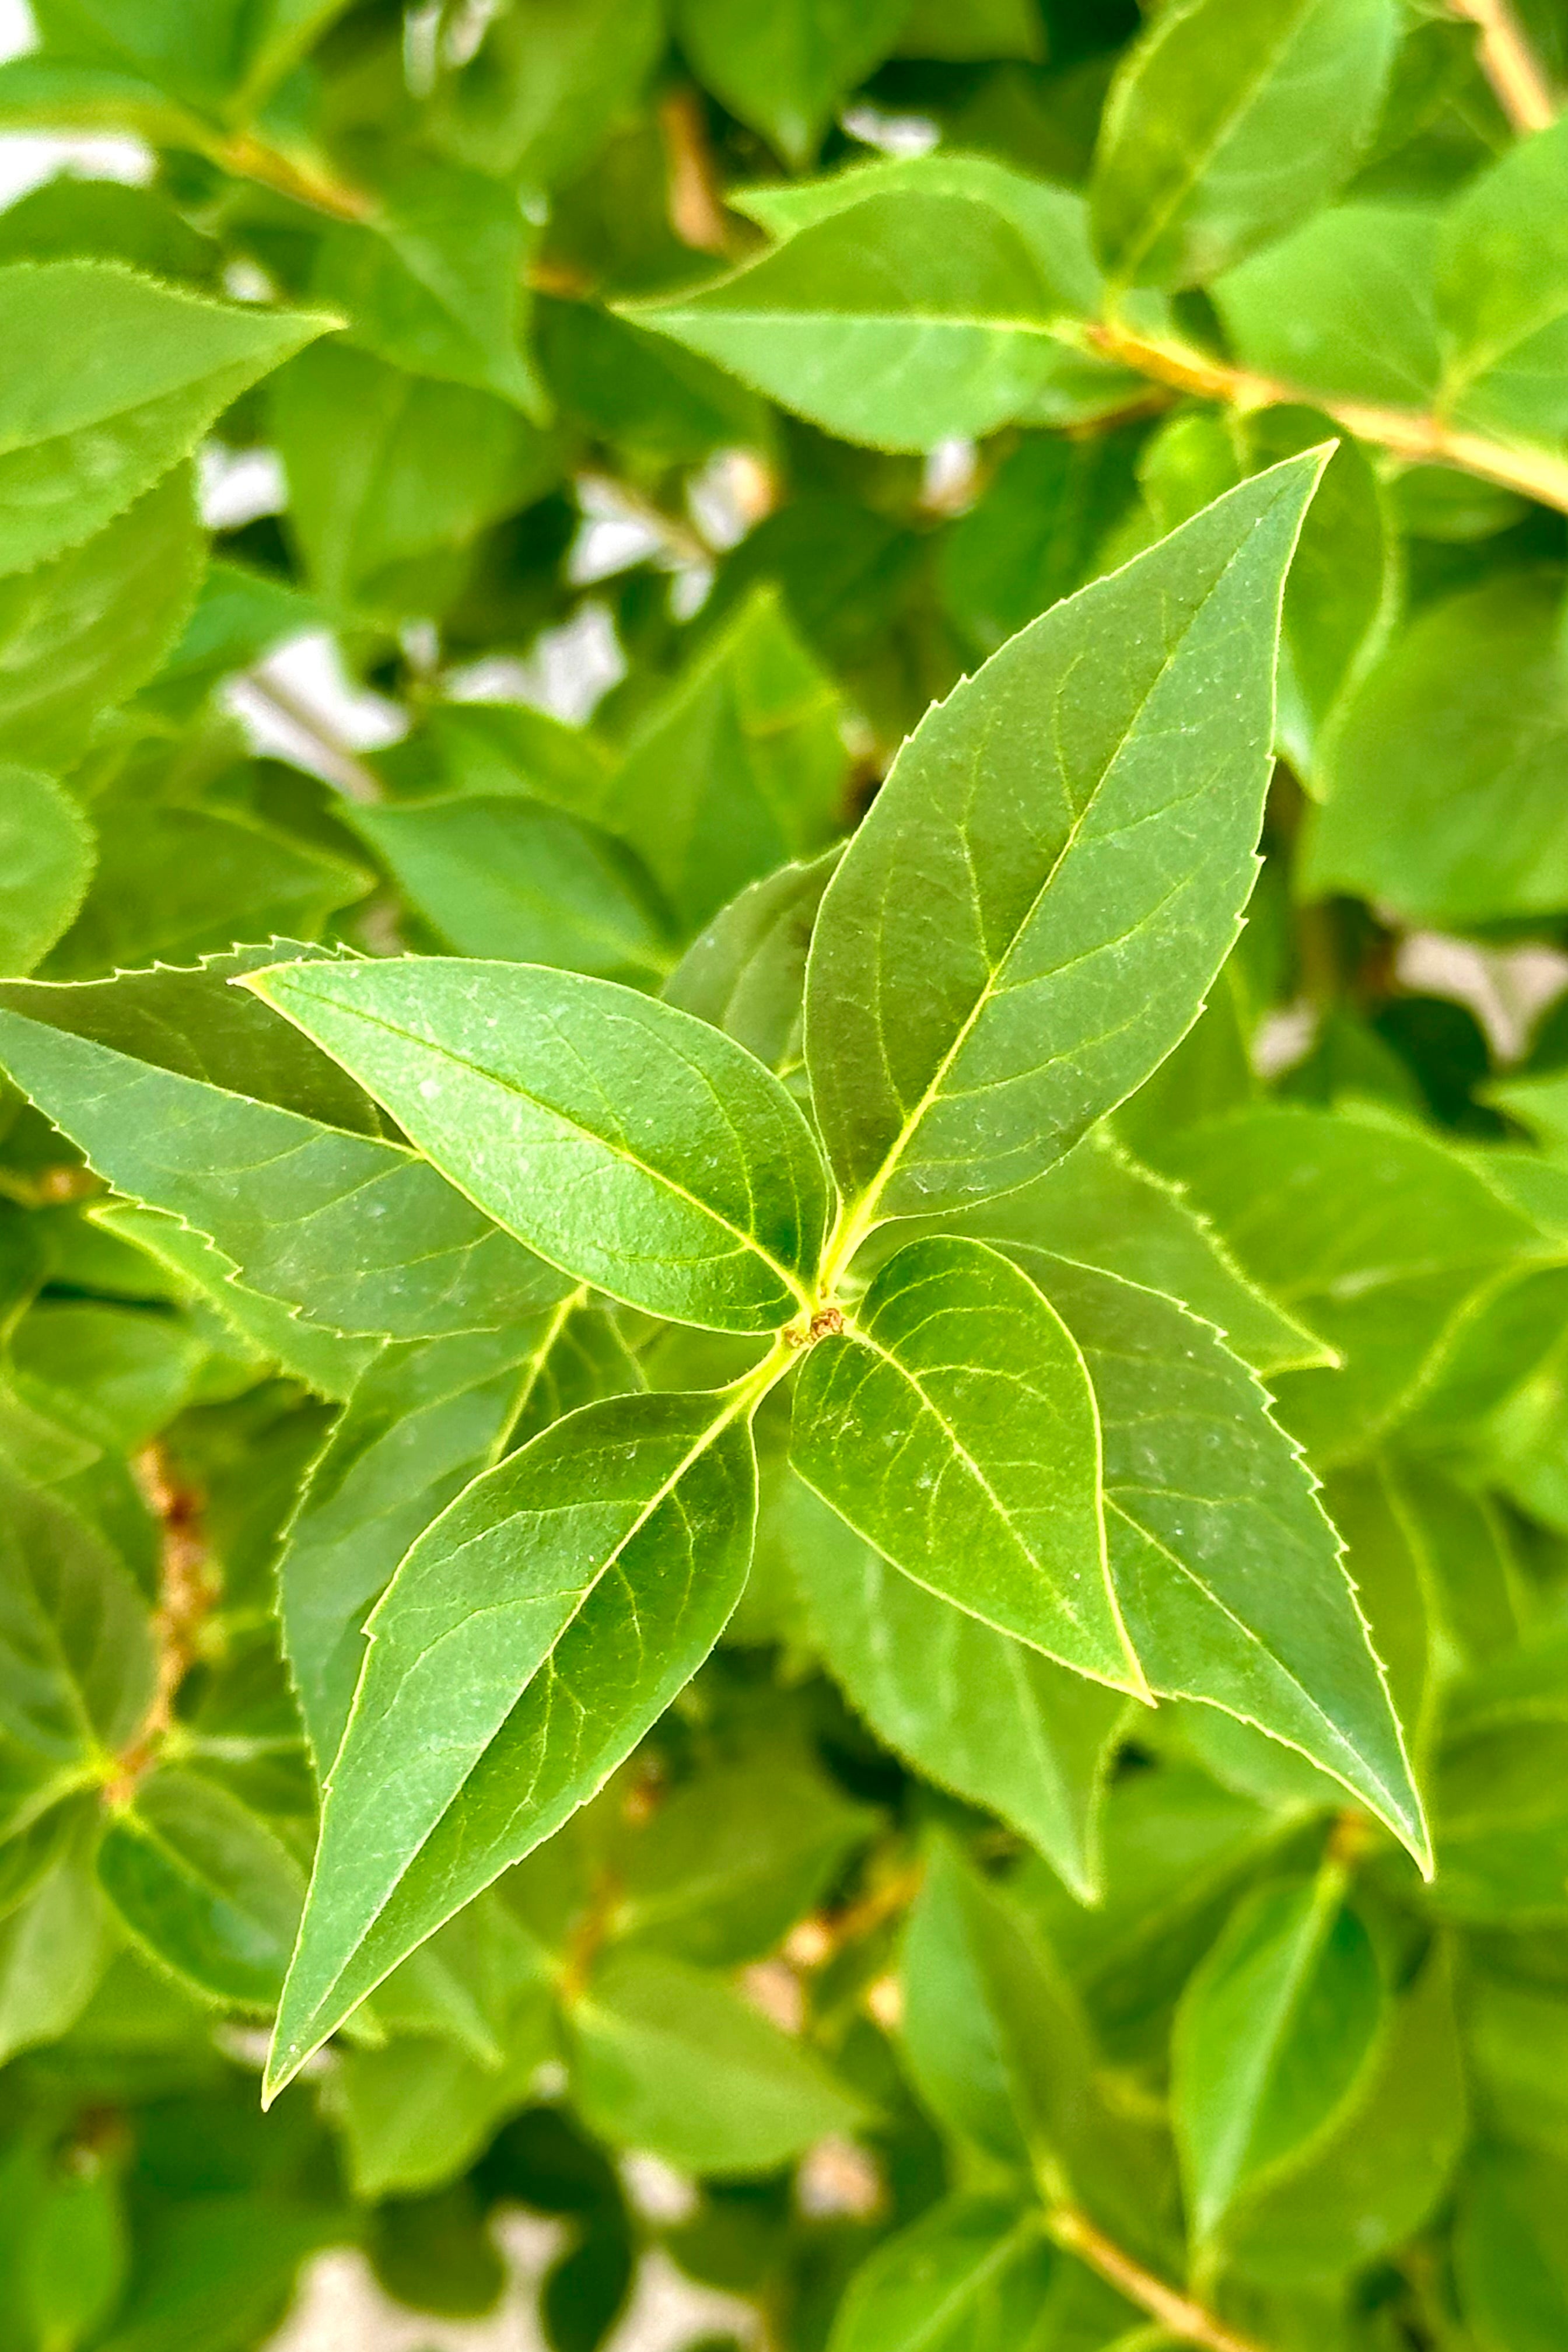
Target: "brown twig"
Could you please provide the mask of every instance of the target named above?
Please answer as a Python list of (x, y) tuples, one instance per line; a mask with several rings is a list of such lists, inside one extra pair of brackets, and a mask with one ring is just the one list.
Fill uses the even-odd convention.
[(321, 715), (289, 688), (259, 670), (252, 670), (237, 682), (242, 709), (245, 698), (252, 698), (267, 706), (307, 739), (323, 774), (348, 798), (368, 805), (384, 798), (382, 784), (373, 770), (342, 741)]
[(1528, 134), (1547, 128), (1555, 121), (1559, 107), (1544, 69), (1515, 18), (1508, 0), (1451, 0), (1455, 14), (1475, 25), (1479, 34), (1478, 48), (1480, 65), (1502, 110), (1516, 131)]
[(678, 237), (695, 249), (728, 257), (735, 251), (735, 233), (726, 211), (699, 94), (690, 85), (679, 85), (667, 91), (658, 104), (658, 118), (667, 160), (668, 219)]
[(1059, 2205), (1047, 2215), (1047, 2231), (1057, 2243), (1070, 2252), (1175, 2337), (1210, 2352), (1263, 2352), (1255, 2340), (1236, 2333), (1209, 2310), (1142, 2267), (1076, 2208)]
[(202, 1628), (216, 1597), (196, 1492), (174, 1478), (163, 1448), (153, 1444), (139, 1456), (135, 1465), (140, 1483), (161, 1527), (160, 1595), (153, 1623), (156, 1652), (156, 1683), (150, 1706), (132, 1741), (120, 1754), (103, 1792), (109, 1803), (126, 1803), (155, 1759), (173, 1725), (174, 1702), (185, 1676), (199, 1654)]
[(1177, 389), (1248, 409), (1299, 403), (1320, 408), (1357, 436), (1415, 462), (1446, 463), (1568, 513), (1568, 462), (1542, 451), (1515, 449), (1454, 427), (1432, 415), (1331, 397), (1226, 363), (1194, 348), (1144, 338), (1113, 323), (1090, 324), (1087, 335), (1092, 346), (1126, 366)]
[(817, 1969), (851, 1944), (866, 1937), (908, 1907), (920, 1892), (925, 1874), (925, 1864), (916, 1861), (890, 1874), (858, 1900), (836, 1912), (819, 1912), (798, 1923), (785, 1942), (784, 1956), (797, 1966)]

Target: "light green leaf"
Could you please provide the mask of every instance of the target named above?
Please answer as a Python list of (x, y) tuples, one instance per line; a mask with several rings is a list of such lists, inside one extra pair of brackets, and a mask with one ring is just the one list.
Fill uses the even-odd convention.
[(1127, 1714), (1123, 1698), (948, 1602), (895, 1570), (796, 1479), (785, 1510), (790, 1558), (805, 1599), (811, 1631), (828, 1670), (879, 1738), (935, 1782), (994, 1812), (1043, 1853), (1082, 1901), (1093, 1901), (1100, 1885), (1099, 1819), (1109, 1752)]
[(214, 1307), (243, 1343), (324, 1397), (339, 1401), (347, 1398), (375, 1352), (374, 1341), (344, 1337), (294, 1315), (278, 1302), (238, 1283), (221, 1253), (197, 1231), (171, 1215), (125, 1202), (97, 1205), (89, 1212), (93, 1226), (131, 1243)]
[(73, 921), (89, 884), (96, 855), (93, 830), (75, 800), (51, 776), (7, 764), (0, 767), (0, 966), (8, 973), (26, 974)]
[(1400, 1727), (1340, 1558), (1340, 1541), (1315, 1498), (1315, 1483), (1293, 1442), (1273, 1423), (1266, 1392), (1212, 1330), (1173, 1302), (1116, 1278), (1029, 1252), (1022, 1259), (1060, 1311), (1089, 1366), (1103, 1433), (1106, 1523), (1112, 1580), (1133, 1646), (1156, 1693), (1199, 1698), (1252, 1723), (1306, 1755), (1367, 1804), (1427, 1868), (1430, 1846)]
[(1521, 142), (1467, 184), (1443, 218), (1438, 253), (1437, 303), (1446, 347), (1442, 407), (1461, 426), (1502, 436), (1559, 443), (1568, 436), (1568, 396), (1563, 388), (1568, 353), (1568, 126), (1559, 121)]
[(656, 63), (668, 37), (660, 0), (512, 0), (512, 5), (490, 17), (473, 59), (443, 81), (433, 106), (435, 137), (444, 152), (480, 171), (531, 187), (552, 187), (589, 163)]
[(1561, 2224), (1564, 2199), (1568, 2197), (1568, 2166), (1499, 2149), (1481, 2153), (1464, 2182), (1454, 2244), (1457, 2278), (1464, 2319), (1483, 2352), (1553, 2352), (1568, 2329), (1568, 2262)]
[(372, 1643), (326, 1801), (316, 1874), (278, 2026), (268, 2083), (274, 2092), (393, 1967), (464, 1903), (547, 1836), (597, 1789), (696, 1669), (713, 1644), (745, 1581), (755, 1515), (755, 1470), (744, 1389), (719, 1396), (652, 1394), (614, 1399), (567, 1416), (476, 1482), (415, 1544), (372, 1618)]
[(1245, 2275), (1289, 2287), (1345, 2276), (1405, 2243), (1429, 2217), (1450, 2181), (1467, 2136), (1466, 2095), (1449, 1955), (1439, 1945), (1430, 1949), (1417, 1976), (1385, 2010), (1385, 2024), (1372, 2058), (1330, 2130), (1231, 2216), (1225, 2236), (1225, 2258)]
[(461, 2175), (474, 2162), (508, 2113), (525, 2103), (535, 2074), (553, 2055), (552, 2003), (542, 1984), (520, 2009), (501, 2065), (485, 2064), (453, 2042), (410, 2037), (397, 2039), (383, 2049), (343, 2050), (327, 2090), (327, 2110), (342, 2133), (350, 2179), (356, 2195), (366, 2200), (417, 2195)]
[[(1058, 1956), (1110, 2054), (1120, 2064), (1167, 2063), (1171, 2010), (1189, 1973), (1218, 1935), (1238, 1895), (1270, 1863), (1292, 1826), (1265, 1807), (1185, 1764), (1162, 1761), (1152, 1769), (1115, 1774), (1102, 1809), (1103, 1884), (1099, 1902), (1086, 1907), (1044, 1868), (1026, 1866), (1016, 1884), (1019, 1900)], [(1152, 1720), (1151, 1728), (1164, 1738), (1173, 1708), (1166, 1706)]]
[(155, 671), (184, 620), (194, 599), (201, 554), (188, 470), (181, 467), (87, 542), (46, 564), (0, 582), (0, 753), (68, 768), (83, 750), (99, 713), (127, 698)]
[(730, 1968), (773, 1951), (792, 1926), (823, 1896), (854, 1849), (864, 1844), (877, 1826), (877, 1815), (847, 1801), (827, 1780), (786, 1755), (764, 1747), (754, 1761), (725, 1759), (723, 1769), (698, 1775), (671, 1790), (647, 1822), (627, 1832), (611, 1849), (609, 1866), (618, 1889), (612, 1930), (617, 1944), (648, 1948), (705, 1968)]
[(64, 1501), (21, 1478), (6, 1465), (0, 1481), (0, 1729), (59, 1771), (94, 1770), (128, 1742), (142, 1724), (155, 1693), (156, 1667), (147, 1611), (130, 1572), (96, 1531)]
[(186, 456), (223, 409), (251, 383), (337, 322), (331, 317), (217, 303), (105, 261), (67, 260), (0, 268), (0, 341), (7, 353), (6, 393), (0, 399), (0, 573), (27, 569), (90, 537)]
[(796, 167), (810, 163), (839, 102), (893, 47), (905, 11), (904, 0), (778, 0), (761, 12), (737, 9), (727, 0), (676, 0), (677, 34), (699, 77), (734, 114), (763, 136)]
[(601, 803), (600, 821), (632, 843), (662, 888), (683, 940), (691, 936), (747, 885), (772, 874), (782, 863), (817, 852), (841, 827), (847, 764), (837, 690), (802, 644), (772, 585), (757, 588), (678, 684), (644, 717)]
[[(279, 1591), (285, 1644), (317, 1764), (324, 1776), (337, 1750), (363, 1661), (363, 1622), (412, 1543), (474, 1476), (495, 1463), (550, 1370), (574, 1321), (585, 1313), (576, 1294), (506, 1320), (500, 1328), (391, 1346), (363, 1375), (310, 1476), (278, 1567)], [(605, 1365), (603, 1389), (574, 1364), (549, 1402), (564, 1412), (616, 1388), (614, 1375)], [(620, 1384), (639, 1385), (634, 1365), (624, 1358)]]
[(1558, 787), (1568, 740), (1568, 666), (1563, 656), (1563, 580), (1560, 571), (1501, 571), (1419, 614), (1366, 679), (1346, 711), (1322, 778), (1326, 805), (1312, 818), (1300, 879), (1310, 894), (1346, 890), (1391, 904), (1408, 921), (1454, 929), (1558, 910), (1568, 904), (1568, 813)]
[(1132, 563), (1044, 614), (928, 715), (905, 748), (825, 895), (808, 965), (806, 1039), (816, 1111), (855, 1228), (1012, 1189), (1046, 1168), (1147, 1076), (1191, 1024), (1231, 944), (1257, 870), (1254, 853), (1269, 764), (1279, 597), (1299, 528), (1323, 460), (1313, 453), (1255, 477)]
[(804, 1056), (803, 1018), (806, 961), (817, 908), (840, 854), (835, 849), (806, 864), (793, 863), (745, 889), (717, 914), (695, 940), (664, 985), (665, 1000), (724, 1031), (776, 1074), (786, 1076), (800, 1068)]
[(1347, 1103), (1331, 1113), (1272, 1103), (1169, 1137), (1162, 1148), (1162, 1167), (1184, 1185), (1195, 1208), (1211, 1219), (1247, 1274), (1318, 1333), (1342, 1359), (1340, 1370), (1283, 1373), (1273, 1384), (1282, 1417), (1321, 1464), (1363, 1455), (1411, 1409), (1472, 1299), (1542, 1242), (1530, 1218), (1510, 1203), (1478, 1168), (1439, 1138), (1364, 1105)]
[(1037, 1179), (982, 1206), (952, 1212), (947, 1223), (1004, 1249), (1018, 1244), (1036, 1246), (1171, 1297), (1218, 1328), (1231, 1349), (1263, 1379), (1282, 1370), (1331, 1365), (1333, 1352), (1245, 1277), (1217, 1234), (1190, 1204), (1178, 1186), (1145, 1169), (1100, 1127)]
[(927, 1590), (1094, 1679), (1143, 1695), (1143, 1678), (1122, 1625), (1108, 1573), (1100, 1494), (1100, 1435), (1093, 1395), (1079, 1349), (1054, 1310), (1025, 1275), (987, 1246), (959, 1237), (912, 1242), (882, 1269), (842, 1332), (816, 1341), (796, 1387), (792, 1457), (803, 1478), (866, 1539)]
[(568, 2061), (574, 2103), (591, 2129), (619, 2142), (647, 2150), (684, 2170), (731, 2177), (772, 2171), (830, 2132), (850, 2130), (866, 2116), (863, 2105), (809, 2051), (787, 2037), (721, 1979), (661, 1954), (628, 1952), (609, 1957), (566, 2013)]
[(265, 1822), (219, 1783), (189, 1769), (163, 1767), (111, 1811), (98, 1854), (99, 1883), (142, 1949), (184, 1984), (212, 2000), (253, 2010), (268, 2010), (278, 1996), (300, 1913), (304, 1876), (292, 1853)]
[(1031, 2169), (1054, 2200), (1081, 2202), (1142, 2252), (1161, 2246), (1167, 2157), (1145, 2125), (1114, 2105), (1099, 2076), (1100, 2053), (1072, 1990), (1033, 1922), (1006, 1889), (984, 1880), (945, 1840), (934, 1843), (925, 1884), (910, 1916), (903, 1958), (905, 2051), (916, 2086), (945, 2124), (987, 2154)]
[(436, 382), (335, 342), (292, 362), (269, 391), (273, 435), (289, 485), (289, 520), (313, 583), (330, 603), (420, 615), (440, 610), (467, 575), (467, 550), (485, 528), (537, 499), (560, 476), (556, 442), (528, 422), (511, 404), (465, 385)]
[(841, 438), (885, 448), (924, 450), (947, 436), (978, 436), (1031, 410), (1047, 391), (1065, 348), (1051, 332), (1063, 303), (1026, 240), (1003, 215), (974, 196), (909, 190), (870, 195), (811, 225), (730, 277), (689, 293), (626, 310), (635, 324), (666, 334)]
[(541, 421), (544, 394), (519, 343), (525, 306), (525, 268), (537, 236), (513, 189), (485, 176), (447, 166), (424, 164), (404, 169), (392, 184), (378, 215), (364, 225), (342, 223), (331, 228), (320, 248), (311, 287), (313, 297), (348, 318), (347, 339), (403, 369), (498, 395)]
[(77, 1857), (68, 1857), (48, 1873), (26, 1902), (0, 1922), (0, 2064), (5, 2064), (19, 2051), (59, 2039), (76, 2022), (100, 1979), (107, 1959), (100, 1900), (89, 1868)]
[(451, 1181), (551, 1261), (629, 1303), (712, 1328), (758, 1332), (783, 1324), (805, 1305), (826, 1222), (826, 1189), (816, 1148), (801, 1114), (773, 1076), (708, 1025), (609, 982), (538, 967), (411, 958), (380, 963), (281, 966), (247, 982), (349, 1067)]
[(634, 983), (658, 975), (670, 961), (665, 925), (642, 870), (617, 842), (594, 826), (519, 793), (492, 798), (468, 793), (437, 800), (345, 809), (346, 819), (386, 866), (405, 899), (462, 955), (559, 965)]
[(1344, 1902), (1343, 1876), (1329, 1870), (1314, 1883), (1283, 1883), (1256, 1888), (1233, 1913), (1223, 1935), (1189, 1981), (1178, 2008), (1173, 2042), (1173, 2105), (1194, 2235), (1201, 2244), (1212, 2240), (1232, 2205), (1328, 2126), (1365, 2064), (1380, 2020), (1383, 1988), (1367, 1929)]
[(1044, 2231), (1038, 2207), (978, 2196), (944, 2200), (876, 2250), (854, 2274), (836, 2319), (829, 2352), (1016, 2352), (1017, 2346), (1037, 2341), (1035, 2333), (1058, 2262)]
[(1329, 199), (1350, 175), (1376, 128), (1401, 21), (1394, 0), (1180, 0), (1165, 8), (1127, 55), (1108, 101), (1093, 173), (1093, 207), (1097, 246), (1109, 273), (1121, 283), (1177, 287), (1204, 283), (1246, 253), (1277, 237)]
[(515, 795), (549, 804), (580, 819), (598, 823), (615, 765), (614, 755), (602, 740), (584, 728), (569, 726), (546, 712), (520, 703), (437, 704), (405, 742), (383, 752), (379, 764), (401, 792), (471, 794), (482, 798)]
[(196, 1395), (211, 1352), (186, 1319), (130, 1305), (68, 1298), (40, 1300), (22, 1318), (12, 1338), (12, 1359), (21, 1392), (56, 1419), (76, 1426), (97, 1444), (126, 1454), (143, 1446)]
[(1333, 397), (1427, 409), (1435, 395), (1442, 370), (1433, 293), (1437, 224), (1430, 208), (1358, 201), (1320, 215), (1289, 238), (1226, 273), (1211, 290), (1238, 362), (1298, 387), (1303, 397)]
[(91, 979), (161, 961), (185, 961), (226, 950), (237, 937), (263, 938), (277, 930), (310, 939), (334, 911), (367, 895), (372, 874), (332, 853), (240, 815), (175, 804), (157, 806), (128, 794), (97, 802), (93, 812), (99, 847), (93, 877), (75, 923), (48, 959), (49, 979)]
[(117, 1191), (183, 1219), (213, 1243), (247, 1285), (336, 1330), (409, 1338), (494, 1328), (561, 1295), (562, 1280), (495, 1229), (418, 1158), (379, 1134), (380, 1114), (334, 1065), (227, 979), (276, 959), (277, 941), (185, 971), (153, 971), (79, 987), (16, 982), (0, 987), (0, 1062)]
[(970, 642), (987, 656), (1035, 618), (1102, 571), (1111, 535), (1133, 500), (1138, 438), (1132, 432), (1110, 430), (1083, 436), (1030, 435), (1003, 460), (980, 499), (956, 524), (939, 558), (944, 604)]

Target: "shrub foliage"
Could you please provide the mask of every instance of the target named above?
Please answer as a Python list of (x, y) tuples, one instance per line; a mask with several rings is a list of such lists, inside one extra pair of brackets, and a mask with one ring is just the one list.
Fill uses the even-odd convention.
[(37, 46), (0, 66), (0, 126), (134, 140), (132, 179), (51, 178), (0, 215), (0, 2352), (252, 2352), (317, 2250), (355, 2245), (395, 2302), (453, 2318), (496, 2304), (508, 2208), (558, 2223), (540, 2315), (554, 2352), (605, 2344), (655, 2244), (780, 2352), (1543, 2352), (1568, 2343), (1568, 16), (1542, 0), (33, 0)]

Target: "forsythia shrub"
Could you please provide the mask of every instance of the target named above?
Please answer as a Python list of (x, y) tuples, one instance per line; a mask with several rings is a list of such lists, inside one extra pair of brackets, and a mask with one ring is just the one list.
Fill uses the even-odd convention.
[(1568, 9), (1554, 0), (33, 0), (37, 44), (0, 67), (0, 126), (142, 142), (136, 184), (56, 176), (0, 215), (0, 2352), (247, 2352), (268, 2341), (312, 2253), (353, 2246), (394, 2303), (455, 2318), (497, 2304), (509, 2210), (554, 2220), (539, 2323), (555, 2352), (592, 2352), (620, 2326), (648, 2250), (731, 2300), (716, 2336), (790, 2352), (1561, 2352), (1568, 2344)]

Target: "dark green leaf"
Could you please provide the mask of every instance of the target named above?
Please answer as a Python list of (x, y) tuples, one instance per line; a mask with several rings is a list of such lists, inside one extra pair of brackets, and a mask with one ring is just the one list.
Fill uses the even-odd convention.
[(271, 1829), (217, 1782), (188, 1769), (165, 1767), (155, 1773), (111, 1811), (98, 1856), (99, 1881), (123, 1923), (154, 1960), (201, 1994), (227, 2004), (265, 2011), (276, 2001), (294, 1937), (303, 1891), (303, 1874), (292, 1853)]
[(838, 102), (893, 47), (905, 9), (904, 0), (780, 0), (761, 13), (736, 9), (727, 0), (676, 0), (676, 26), (683, 46), (701, 80), (739, 117), (765, 137), (795, 167), (811, 162)]

